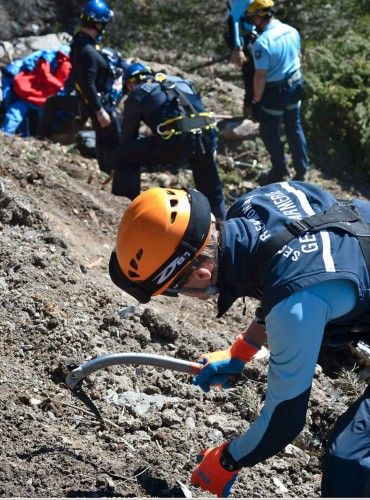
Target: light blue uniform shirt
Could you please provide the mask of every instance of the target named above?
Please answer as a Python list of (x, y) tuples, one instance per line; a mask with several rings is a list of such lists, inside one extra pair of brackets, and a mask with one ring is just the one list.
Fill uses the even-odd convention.
[(244, 44), (242, 37), (243, 34), (253, 31), (254, 25), (250, 23), (246, 22), (240, 19), (244, 16), (246, 10), (252, 2), (254, 0), (229, 0), (228, 4), (229, 8), (229, 15), (232, 19), (233, 25), (233, 43), (234, 47), (242, 47)]
[(252, 52), (256, 70), (267, 70), (266, 82), (280, 81), (284, 79), (301, 68), (300, 58), (301, 46), (299, 33), (295, 28), (283, 23), (276, 19), (272, 19), (268, 24), (252, 46)]

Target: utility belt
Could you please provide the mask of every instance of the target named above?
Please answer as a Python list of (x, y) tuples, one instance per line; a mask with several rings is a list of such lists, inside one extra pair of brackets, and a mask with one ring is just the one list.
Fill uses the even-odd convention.
[(217, 123), (214, 117), (213, 113), (206, 112), (202, 112), (198, 114), (192, 114), (189, 116), (185, 116), (181, 115), (176, 117), (169, 118), (158, 125), (156, 131), (165, 141), (176, 135), (180, 135), (186, 133), (199, 134), (206, 130), (217, 129)]
[(277, 88), (285, 86), (290, 86), (294, 83), (302, 78), (302, 74), (300, 70), (297, 70), (285, 78), (281, 80), (278, 81), (266, 82), (265, 86), (269, 89), (270, 88)]

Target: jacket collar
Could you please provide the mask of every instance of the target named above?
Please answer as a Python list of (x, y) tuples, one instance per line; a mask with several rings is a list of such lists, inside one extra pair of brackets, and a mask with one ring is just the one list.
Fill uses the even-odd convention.
[(219, 253), (219, 263), (218, 272), (219, 272), (217, 284), (219, 291), (217, 306), (218, 306), (218, 318), (225, 314), (235, 301), (236, 299), (244, 296), (248, 281), (247, 275), (249, 267), (250, 253), (249, 249), (250, 239), (246, 230), (245, 224), (242, 218), (235, 218), (224, 221), (221, 237)]

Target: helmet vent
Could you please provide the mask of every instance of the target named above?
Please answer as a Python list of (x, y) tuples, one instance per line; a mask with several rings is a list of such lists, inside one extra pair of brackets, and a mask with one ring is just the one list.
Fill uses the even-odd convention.
[(135, 259), (132, 259), (130, 262), (130, 266), (136, 270), (138, 270), (138, 265)]
[(174, 191), (168, 190), (167, 191), (168, 196), (169, 195), (176, 196), (176, 193)]
[(136, 254), (136, 259), (139, 260), (142, 258), (143, 253), (143, 249), (140, 249)]
[(176, 199), (171, 199), (170, 202), (171, 207), (174, 207), (178, 205), (178, 200)]
[(128, 273), (129, 277), (132, 278), (137, 278), (141, 276), (133, 271), (129, 270)]
[(172, 225), (175, 221), (177, 216), (177, 212), (171, 212), (171, 223)]

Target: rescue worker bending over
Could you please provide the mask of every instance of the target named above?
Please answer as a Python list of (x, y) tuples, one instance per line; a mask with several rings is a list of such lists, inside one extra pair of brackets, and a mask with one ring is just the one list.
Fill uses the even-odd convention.
[[(239, 335), (229, 349), (204, 354), (201, 359), (204, 366), (193, 382), (206, 392), (216, 383), (228, 389), (231, 375), (237, 375), (267, 340), (270, 352), (267, 393), (261, 414), (245, 433), (229, 441), (201, 452), (202, 459), (192, 474), (192, 483), (220, 497), (227, 496), (241, 467), (250, 467), (278, 453), (299, 434), (304, 425), (313, 376), (321, 344), (327, 340), (328, 328), (348, 327), (347, 340), (352, 341), (350, 329), (369, 311), (370, 301), (370, 203), (365, 201), (339, 202), (328, 192), (310, 184), (294, 181), (288, 181), (265, 186), (245, 194), (231, 206), (223, 223), (217, 226), (212, 220), (209, 204), (203, 194), (191, 189), (151, 188), (139, 196), (129, 205), (118, 228), (115, 250), (110, 259), (110, 275), (116, 285), (144, 304), (158, 294), (185, 294), (203, 300), (218, 294), (218, 317), (223, 316), (238, 297), (250, 296), (260, 300), (264, 318), (253, 321), (247, 330)], [(322, 494), (328, 497), (367, 497), (370, 492), (370, 386), (354, 405), (339, 419), (332, 436), (323, 469)]]
[(115, 151), (119, 144), (120, 132), (120, 121), (114, 106), (110, 99), (109, 94), (114, 78), (108, 59), (104, 57), (97, 47), (97, 43), (101, 40), (106, 26), (113, 18), (113, 12), (103, 0), (90, 0), (83, 9), (80, 16), (81, 20), (80, 29), (74, 37), (71, 44), (71, 56), (73, 78), (77, 95), (65, 96), (63, 100), (53, 100), (47, 109), (39, 133), (40, 138), (48, 136), (52, 119), (56, 109), (77, 114), (82, 117), (87, 115), (91, 118), (96, 137), (96, 153), (100, 169), (109, 173), (115, 161)]
[(253, 97), (253, 81), (255, 69), (253, 59), (251, 53), (251, 46), (254, 42), (257, 36), (253, 23), (246, 17), (245, 12), (253, 0), (228, 0), (228, 6), (227, 25), (228, 31), (226, 35), (226, 41), (232, 51), (231, 56), (231, 61), (237, 66), (241, 68), (245, 92), (244, 98), (243, 111), (244, 116), (250, 116), (251, 105)]
[(260, 123), (260, 135), (270, 155), (272, 166), (270, 171), (262, 173), (259, 179), (261, 185), (282, 180), (289, 175), (283, 144), (280, 138), (280, 123), (283, 122), (295, 170), (294, 180), (307, 180), (308, 168), (308, 161), (307, 146), (300, 116), (301, 101), (303, 94), (303, 80), (301, 70), (301, 46), (299, 33), (292, 27), (279, 21), (273, 17), (274, 0), (254, 0), (247, 10), (247, 15), (251, 18), (257, 29), (259, 36), (251, 47), (256, 70), (254, 78), (254, 93), (252, 105), (252, 115)]
[[(147, 67), (140, 63), (135, 63), (126, 70), (123, 77), (124, 86), (128, 94), (123, 113), (122, 130), (119, 158), (113, 178), (112, 193), (134, 199), (140, 192), (140, 181), (141, 167), (148, 167), (160, 165), (177, 165), (181, 162), (187, 162), (192, 170), (195, 185), (209, 200), (212, 211), (217, 218), (224, 218), (225, 206), (221, 182), (218, 174), (216, 156), (218, 134), (214, 117), (205, 111), (201, 98), (193, 89), (190, 81), (174, 76), (169, 76), (162, 73), (155, 74)], [(153, 136), (139, 138), (139, 128), (142, 121), (151, 129)]]

